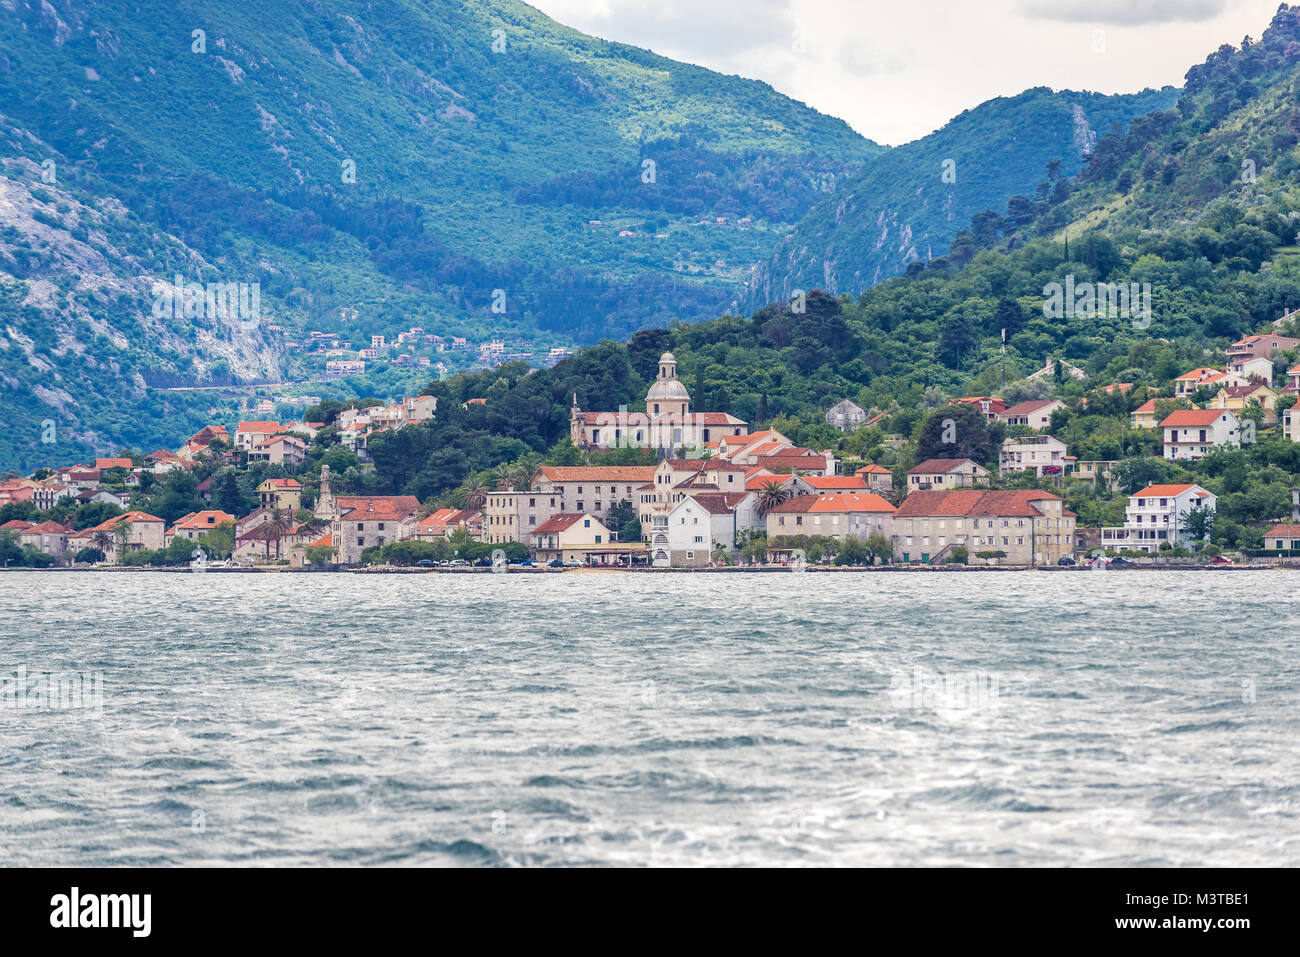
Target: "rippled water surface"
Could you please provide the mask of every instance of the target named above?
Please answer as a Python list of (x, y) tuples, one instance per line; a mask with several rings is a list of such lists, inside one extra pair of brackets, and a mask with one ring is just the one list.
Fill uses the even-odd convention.
[(445, 575), (393, 576), (6, 572), (0, 575), (0, 674), (103, 673), (103, 709), (0, 709), (0, 863), (8, 865), (218, 864), (935, 865), (1300, 865), (1300, 689), (1297, 679), (1299, 572), (1114, 572)]

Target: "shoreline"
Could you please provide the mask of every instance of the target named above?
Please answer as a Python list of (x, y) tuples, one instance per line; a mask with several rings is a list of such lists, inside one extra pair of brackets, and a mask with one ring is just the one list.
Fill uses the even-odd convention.
[[(587, 567), (558, 569), (510, 567), (500, 572), (489, 567), (425, 568), (391, 566), (375, 567), (314, 567), (298, 568), (267, 566), (253, 566), (241, 568), (208, 568), (199, 573), (189, 567), (123, 566), (70, 568), (66, 567), (35, 568), (31, 567), (0, 568), (0, 572), (93, 573), (109, 574), (138, 572), (172, 574), (381, 574), (414, 575), (425, 574), (475, 575), (509, 574), (516, 575), (599, 574), (710, 574), (899, 573), (916, 573), (927, 574), (1033, 572), (1066, 573), (1094, 572), (1089, 566), (1039, 566), (1017, 565), (981, 566), (959, 565), (924, 566), (809, 566), (801, 570), (786, 566), (767, 566), (671, 567)], [(1300, 570), (1300, 560), (1289, 564), (1280, 562), (1224, 565), (1180, 564), (1133, 564), (1118, 568), (1105, 568), (1104, 572), (1229, 571)]]

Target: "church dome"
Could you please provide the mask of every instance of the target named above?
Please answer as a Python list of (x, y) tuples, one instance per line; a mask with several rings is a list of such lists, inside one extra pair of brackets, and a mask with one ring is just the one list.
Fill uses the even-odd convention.
[(662, 378), (656, 380), (647, 392), (647, 402), (680, 401), (690, 401), (689, 392), (679, 379), (673, 378)]
[(660, 357), (658, 375), (647, 394), (647, 403), (689, 403), (690, 395), (677, 376), (677, 364), (672, 352), (666, 352)]

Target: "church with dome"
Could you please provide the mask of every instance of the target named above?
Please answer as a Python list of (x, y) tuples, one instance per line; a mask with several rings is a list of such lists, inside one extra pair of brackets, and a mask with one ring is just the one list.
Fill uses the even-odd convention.
[(570, 419), (572, 442), (582, 449), (623, 447), (646, 448), (666, 452), (682, 449), (698, 449), (717, 443), (725, 436), (748, 435), (748, 423), (727, 413), (717, 412), (691, 412), (691, 395), (678, 377), (675, 357), (669, 351), (660, 357), (657, 378), (647, 392), (645, 412), (585, 412), (580, 409), (575, 393)]

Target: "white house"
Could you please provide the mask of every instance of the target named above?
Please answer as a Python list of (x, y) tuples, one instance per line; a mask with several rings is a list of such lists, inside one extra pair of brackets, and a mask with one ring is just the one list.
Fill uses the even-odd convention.
[(1055, 399), (1042, 399), (1023, 402), (1012, 406), (996, 417), (1009, 425), (1021, 425), (1040, 431), (1050, 427), (1052, 414), (1056, 411), (1068, 408), (1062, 401)]
[(1240, 424), (1237, 418), (1231, 411), (1214, 409), (1175, 410), (1160, 423), (1163, 439), (1164, 458), (1172, 460), (1193, 460), (1201, 458), (1214, 447), (1223, 445), (1240, 447)]
[(663, 524), (652, 527), (650, 531), (652, 545), (663, 534), (667, 540), (667, 561), (659, 554), (654, 555), (655, 565), (669, 564), (675, 567), (708, 565), (715, 548), (734, 549), (737, 534), (744, 530), (763, 527), (757, 508), (757, 496), (751, 492), (725, 493), (702, 492), (691, 494), (681, 500), (669, 511)]
[(999, 475), (1004, 476), (1017, 471), (1032, 470), (1036, 476), (1061, 475), (1067, 463), (1067, 446), (1054, 436), (1036, 435), (1005, 439), (999, 455)]
[(1194, 508), (1202, 507), (1215, 510), (1217, 497), (1195, 484), (1150, 485), (1130, 496), (1125, 515), (1125, 525), (1121, 528), (1102, 528), (1101, 545), (1106, 549), (1157, 552), (1161, 544), (1190, 544), (1190, 538), (1184, 526), (1187, 514)]

